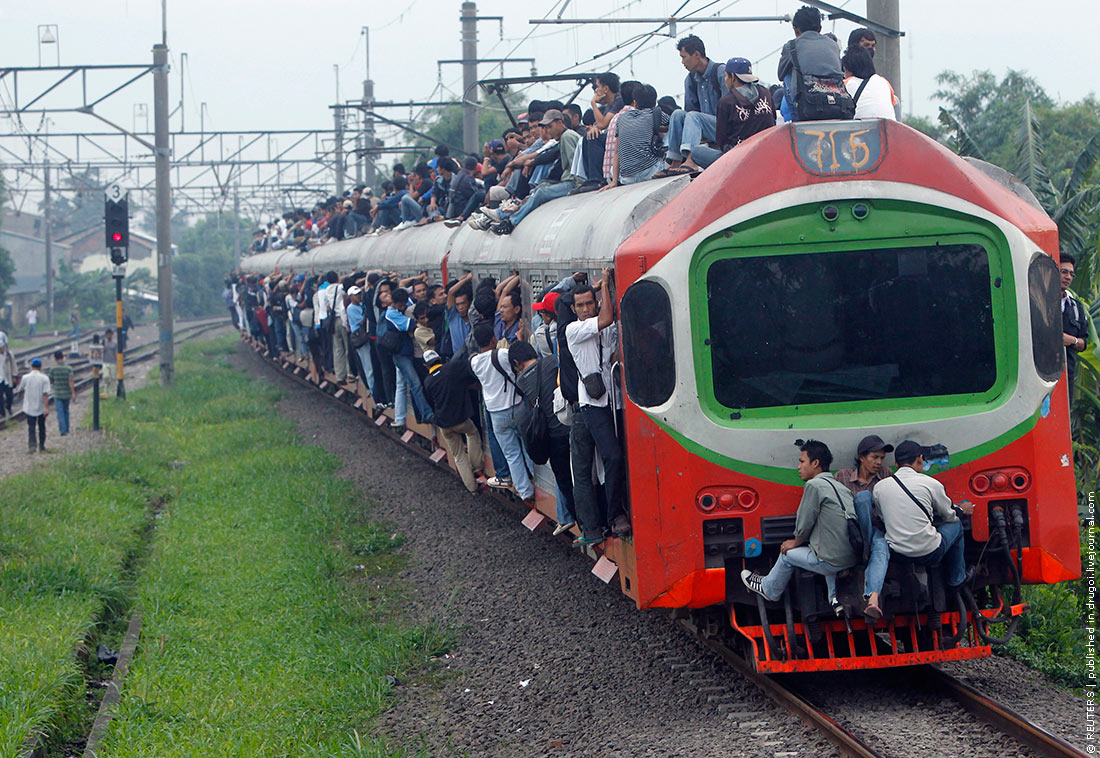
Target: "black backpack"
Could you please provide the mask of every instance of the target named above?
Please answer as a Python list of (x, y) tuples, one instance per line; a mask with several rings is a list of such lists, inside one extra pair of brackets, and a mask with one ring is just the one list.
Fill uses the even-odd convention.
[(790, 47), (791, 58), (793, 66), (792, 81), (796, 83), (795, 109), (798, 121), (833, 120), (850, 120), (855, 117), (856, 103), (846, 89), (843, 76), (823, 76), (803, 74), (798, 61), (796, 40), (792, 40)]

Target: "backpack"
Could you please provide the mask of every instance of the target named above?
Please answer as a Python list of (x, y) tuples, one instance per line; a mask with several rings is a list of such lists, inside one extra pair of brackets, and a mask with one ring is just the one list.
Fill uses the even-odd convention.
[[(550, 448), (550, 439), (548, 425), (540, 407), (540, 397), (536, 394), (525, 422), (520, 429), (526, 450), (532, 461), (537, 464), (544, 464), (549, 460)], [(499, 361), (497, 350), (490, 350), (490, 359), (493, 366), (503, 377), (506, 384), (510, 383), (516, 392), (527, 401), (526, 397), (520, 389), (514, 379), (504, 370)], [(536, 362), (535, 369), (537, 378), (539, 382), (539, 395), (541, 395), (541, 368)]]
[(402, 338), (404, 334), (390, 324), (384, 316), (378, 322), (376, 333), (377, 333), (377, 347), (391, 354), (399, 354), (403, 346)]
[(792, 40), (790, 48), (793, 67), (792, 80), (798, 85), (795, 100), (796, 113), (798, 121), (830, 120), (851, 120), (855, 116), (856, 104), (847, 90), (842, 76), (823, 76), (803, 74), (798, 61), (796, 40)]

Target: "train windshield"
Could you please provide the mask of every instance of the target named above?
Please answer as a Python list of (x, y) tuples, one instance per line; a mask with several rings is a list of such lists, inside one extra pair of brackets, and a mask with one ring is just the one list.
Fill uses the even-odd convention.
[(715, 397), (726, 408), (737, 409), (987, 393), (994, 385), (997, 375), (989, 258), (985, 248), (975, 243), (732, 258), (716, 261), (707, 272), (711, 365)]

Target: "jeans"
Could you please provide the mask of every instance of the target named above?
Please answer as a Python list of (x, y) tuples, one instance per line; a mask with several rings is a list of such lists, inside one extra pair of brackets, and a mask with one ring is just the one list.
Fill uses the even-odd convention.
[(70, 404), (70, 399), (63, 399), (54, 397), (54, 403), (58, 424), (59, 434), (62, 436), (68, 435), (70, 428), (70, 416), (69, 412)]
[(406, 195), (401, 198), (400, 205), (400, 213), (402, 222), (413, 221), (418, 221), (423, 215), (423, 209), (419, 203), (409, 195)]
[(272, 331), (274, 332), (274, 339), (276, 347), (281, 351), (286, 352), (288, 351), (286, 332), (286, 320), (281, 317), (273, 316), (271, 320)]
[(671, 115), (668, 133), (668, 146), (667, 159), (671, 161), (681, 161), (685, 158), (684, 152), (692, 153), (695, 146), (703, 144), (704, 139), (714, 140), (716, 136), (716, 116), (696, 111), (688, 112), (679, 109)]
[(372, 228), (377, 229), (384, 227), (392, 227), (397, 225), (401, 220), (400, 203), (388, 207), (378, 207)]
[(483, 457), (480, 432), (470, 418), (461, 424), (439, 430), (443, 442), (467, 490), (472, 493), (476, 492), (477, 486), (473, 471), (480, 470), (483, 464)]
[(80, 329), (79, 325), (74, 324), (68, 334), (68, 337), (74, 339), (79, 338), (80, 333)]
[(566, 434), (559, 436), (550, 436), (550, 448), (549, 463), (554, 475), (556, 484), (556, 519), (559, 524), (568, 524), (576, 521), (571, 468), (569, 438)]
[(370, 217), (358, 213), (354, 211), (350, 211), (347, 215), (346, 228), (346, 237), (353, 237), (357, 235), (360, 230), (368, 227), (372, 224)]
[(933, 567), (943, 564), (945, 582), (949, 587), (955, 588), (962, 584), (965, 579), (964, 541), (962, 523), (958, 520), (941, 524), (935, 527), (941, 536), (941, 543), (938, 548), (923, 556), (909, 558), (913, 563), (924, 566)]
[(526, 452), (518, 425), (517, 415), (514, 408), (498, 411), (489, 411), (490, 420), (498, 442), (508, 462), (513, 484), (518, 495), (525, 500), (534, 496), (534, 489), (530, 474), (533, 470), (533, 464)]
[[(574, 495), (575, 511), (580, 520), (585, 537), (596, 538), (602, 536), (602, 531), (621, 515), (625, 515), (623, 504), (623, 455), (615, 430), (613, 414), (609, 408), (583, 405), (574, 415), (573, 423), (570, 429), (570, 445), (572, 468), (574, 472)], [(598, 452), (603, 463), (605, 478), (606, 510), (598, 503), (591, 474), (594, 458)]]
[(433, 417), (433, 413), (424, 396), (422, 386), (411, 356), (398, 354), (392, 356), (396, 369), (395, 416), (395, 423), (404, 424), (407, 418), (407, 406), (406, 389), (412, 396), (416, 417), (421, 423), (430, 423)]
[(763, 581), (762, 587), (764, 594), (773, 599), (780, 598), (791, 578), (794, 568), (799, 568), (825, 576), (829, 600), (836, 596), (836, 582), (835, 575), (846, 567), (837, 567), (820, 560), (814, 551), (806, 545), (789, 550), (780, 556), (776, 563)]
[(694, 145), (691, 151), (691, 157), (693, 161), (702, 168), (706, 168), (711, 165), (724, 154), (722, 151), (711, 147), (707, 145)]
[(356, 349), (361, 368), (361, 376), (371, 396), (374, 397), (374, 384), (373, 367), (370, 352), (370, 341)]
[[(476, 190), (462, 209), (456, 209), (460, 212), (452, 215), (459, 216), (464, 219), (468, 218), (474, 211), (482, 205), (486, 197), (486, 192), (483, 190)], [(452, 207), (452, 211), (457, 210)]]
[(0, 382), (0, 417), (11, 415), (14, 392), (11, 384), (4, 382)]
[(519, 224), (533, 209), (551, 200), (566, 196), (576, 185), (573, 181), (562, 181), (558, 182), (542, 182), (524, 203), (509, 219), (514, 226)]
[(596, 139), (583, 138), (579, 146), (582, 151), (582, 161), (587, 181), (600, 181), (604, 179), (603, 165), (606, 149), (606, 132), (601, 132)]
[[(40, 415), (38, 416), (27, 416), (28, 428), (28, 449), (32, 452), (36, 449), (45, 450), (46, 432), (46, 415)], [(38, 440), (36, 445), (36, 428)]]
[[(491, 459), (493, 464), (494, 474), (498, 479), (511, 479), (511, 474), (507, 459), (495, 435), (491, 421), (487, 411), (485, 411), (482, 425), (487, 439)], [(484, 410), (483, 402), (479, 407)]]
[(28, 328), (28, 338), (34, 337), (36, 332), (36, 323), (29, 323)]
[(309, 351), (308, 346), (308, 338), (309, 328), (301, 325), (292, 323), (292, 328), (294, 329), (296, 337), (298, 353), (303, 357), (307, 356)]
[(889, 561), (889, 548), (886, 542), (883, 530), (873, 526), (871, 517), (873, 500), (872, 494), (869, 490), (855, 494), (854, 503), (855, 509), (865, 543), (870, 546), (870, 556), (864, 574), (865, 585), (864, 592), (865, 598), (872, 594), (881, 592)]
[(664, 162), (657, 162), (650, 168), (632, 176), (624, 175), (620, 173), (619, 182), (622, 186), (652, 179), (658, 173), (665, 168)]

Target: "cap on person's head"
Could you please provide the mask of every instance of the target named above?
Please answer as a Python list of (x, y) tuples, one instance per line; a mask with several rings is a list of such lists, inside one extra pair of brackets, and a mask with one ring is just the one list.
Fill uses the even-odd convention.
[(536, 302), (532, 306), (533, 311), (547, 311), (554, 315), (555, 311), (555, 305), (560, 293), (554, 292), (549, 292), (544, 296), (540, 302)]
[(906, 440), (898, 444), (894, 452), (895, 462), (899, 465), (906, 465), (913, 462), (925, 453), (925, 448), (914, 441), (910, 440)]
[(350, 209), (354, 207), (353, 201), (349, 200), (345, 200), (343, 203), (343, 207)]
[(363, 292), (362, 288), (358, 286), (352, 286), (348, 291), (348, 296), (354, 296)]
[(42, 367), (42, 360), (39, 358), (33, 358), (30, 363), (31, 367), (36, 369)]
[(748, 59), (741, 57), (733, 57), (727, 61), (725, 70), (727, 74), (733, 74), (743, 82), (750, 83), (759, 81), (759, 77), (752, 73), (751, 63)]
[(491, 152), (499, 152), (505, 150), (505, 146), (503, 140), (499, 139), (495, 139), (489, 142), (489, 147)]
[(305, 280), (305, 276), (304, 273), (300, 273), (296, 275), (295, 276), (293, 281), (296, 282), (301, 282)]
[(423, 352), (423, 361), (426, 366), (430, 366), (441, 362), (441, 359), (438, 353), (434, 350), (427, 350)]
[(542, 126), (547, 126), (556, 120), (560, 120), (564, 122), (564, 116), (560, 110), (554, 109), (550, 109), (545, 112), (539, 124)]
[(871, 452), (883, 452), (888, 453), (894, 451), (894, 447), (890, 444), (886, 443), (877, 435), (870, 435), (863, 438), (859, 443), (857, 450), (857, 455), (861, 457)]

